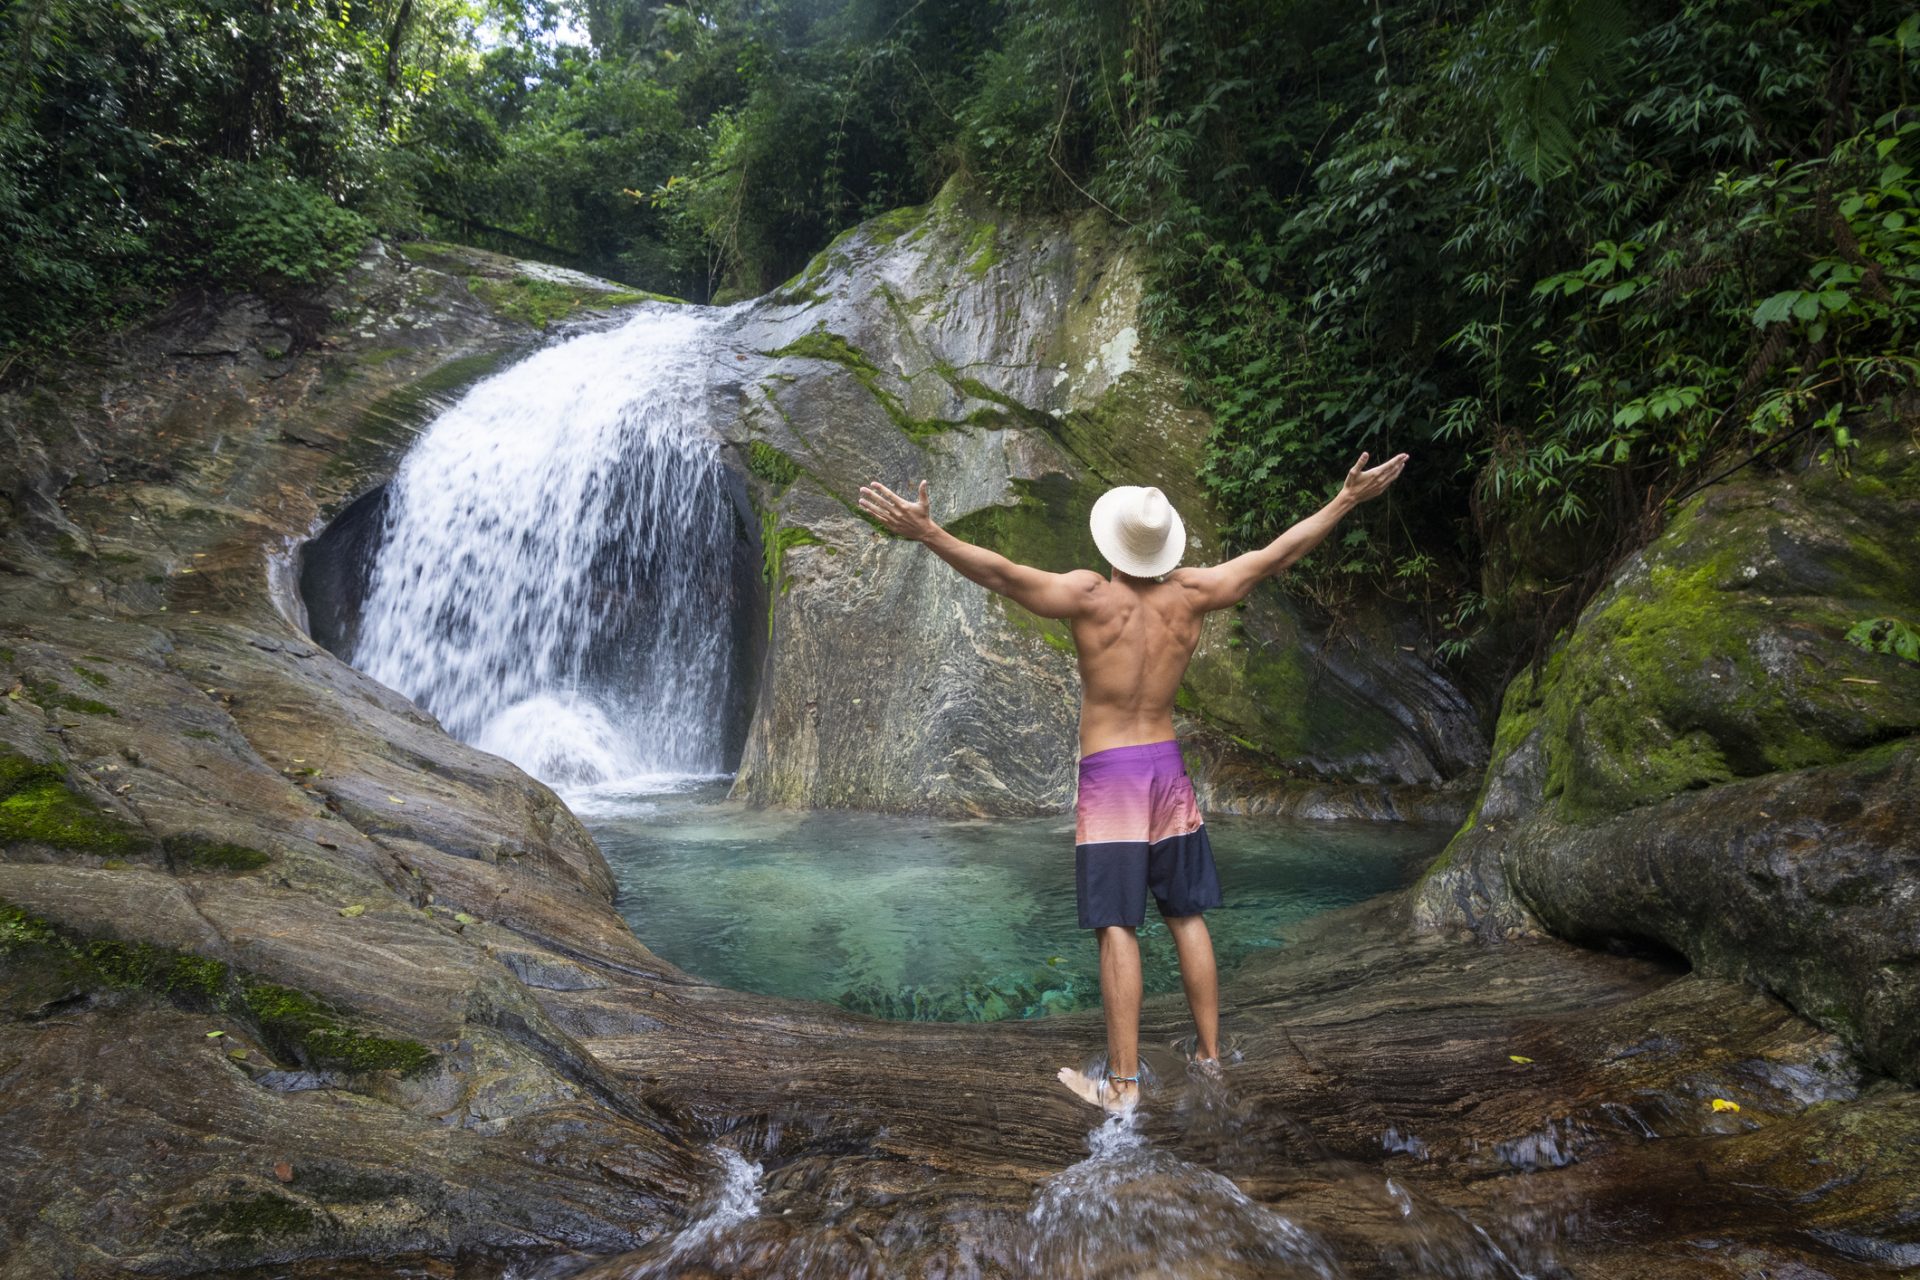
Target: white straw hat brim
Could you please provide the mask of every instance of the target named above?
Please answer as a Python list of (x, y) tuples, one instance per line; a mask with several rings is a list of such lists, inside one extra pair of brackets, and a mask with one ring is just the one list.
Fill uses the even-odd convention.
[(1118, 570), (1137, 577), (1158, 577), (1177, 567), (1186, 549), (1186, 534), (1180, 514), (1169, 505), (1170, 523), (1159, 546), (1142, 547), (1128, 542), (1122, 531), (1124, 516), (1141, 491), (1136, 486), (1122, 486), (1110, 490), (1097, 499), (1091, 511), (1090, 520), (1093, 539), (1102, 556)]

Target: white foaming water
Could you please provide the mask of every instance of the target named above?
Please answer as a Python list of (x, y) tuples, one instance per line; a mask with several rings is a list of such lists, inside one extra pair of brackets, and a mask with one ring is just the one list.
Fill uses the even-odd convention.
[(1138, 1127), (1138, 1112), (1111, 1116), (1088, 1135), (1089, 1157), (1054, 1176), (1040, 1188), (1026, 1219), (1027, 1239), (1020, 1253), (1026, 1274), (1052, 1276), (1258, 1274), (1281, 1280), (1339, 1280), (1346, 1275), (1326, 1243), (1289, 1219), (1252, 1200), (1229, 1179), (1151, 1145)]
[(722, 1171), (722, 1183), (706, 1212), (683, 1228), (676, 1239), (671, 1252), (676, 1255), (705, 1244), (726, 1230), (758, 1215), (762, 1196), (761, 1180), (763, 1167), (729, 1148), (716, 1148)]
[(510, 760), (555, 786), (573, 790), (652, 775), (713, 777), (725, 769), (724, 721), (731, 673), (732, 553), (734, 523), (716, 439), (704, 423), (715, 314), (700, 308), (645, 309), (620, 327), (553, 346), (478, 384), (427, 428), (394, 479), (354, 656), (354, 665), (425, 706), (451, 734)]

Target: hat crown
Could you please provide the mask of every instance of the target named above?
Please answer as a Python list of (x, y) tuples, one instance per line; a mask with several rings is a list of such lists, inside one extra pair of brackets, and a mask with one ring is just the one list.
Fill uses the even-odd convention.
[(1155, 487), (1147, 487), (1139, 490), (1132, 501), (1120, 512), (1120, 533), (1130, 546), (1143, 553), (1155, 550), (1163, 545), (1172, 524), (1172, 508), (1162, 491)]

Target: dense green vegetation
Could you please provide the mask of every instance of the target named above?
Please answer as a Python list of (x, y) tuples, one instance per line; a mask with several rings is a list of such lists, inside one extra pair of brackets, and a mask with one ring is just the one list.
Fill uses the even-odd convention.
[(1915, 380), (1919, 111), (1912, 104), (1920, 17), (1887, 0), (1371, 0), (1162, 0), (1122, 6), (1095, 0), (371, 0), (19, 0), (0, 14), (0, 266), (8, 282), (0, 345), (36, 349), (208, 283), (295, 297), (347, 260), (369, 233), (443, 236), (576, 265), (666, 294), (704, 299), (771, 289), (847, 225), (925, 198), (955, 173), (1003, 205), (1045, 215), (1100, 208), (1150, 248), (1153, 334), (1219, 423), (1204, 473), (1241, 543), (1259, 541), (1315, 505), (1357, 451), (1413, 451), (1418, 462), (1394, 500), (1354, 525), (1296, 586), (1332, 604), (1363, 580), (1423, 602), (1457, 653), (1487, 635), (1496, 654), (1552, 634), (1622, 549), (1646, 537), (1673, 498), (1749, 457), (1816, 456), (1839, 468)]

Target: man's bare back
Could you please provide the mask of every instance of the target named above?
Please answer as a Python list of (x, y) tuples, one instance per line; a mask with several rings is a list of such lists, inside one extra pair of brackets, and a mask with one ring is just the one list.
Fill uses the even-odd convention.
[[(1408, 461), (1404, 453), (1368, 470), (1364, 452), (1333, 501), (1262, 548), (1213, 566), (1175, 568), (1157, 577), (1135, 576), (1116, 567), (1109, 578), (1085, 569), (1061, 573), (1043, 571), (953, 537), (932, 520), (926, 481), (911, 502), (875, 481), (860, 490), (860, 507), (896, 535), (921, 542), (966, 577), (1043, 617), (1070, 622), (1084, 691), (1080, 720), (1081, 789), (1075, 870), (1082, 926), (1097, 930), (1109, 1055), (1100, 1077), (1062, 1067), (1057, 1076), (1078, 1098), (1109, 1109), (1130, 1108), (1139, 1097), (1138, 1020), (1142, 981), (1135, 929), (1142, 921), (1142, 894), (1151, 886), (1173, 940), (1196, 1029), (1194, 1060), (1201, 1068), (1218, 1073), (1218, 995), (1212, 946), (1201, 912), (1221, 903), (1206, 838), (1178, 752), (1172, 718), (1175, 696), (1197, 646), (1206, 614), (1244, 600), (1257, 583), (1284, 570), (1322, 541), (1352, 507), (1385, 491)], [(1145, 791), (1117, 803), (1145, 825), (1119, 836), (1087, 829), (1089, 789), (1110, 793), (1127, 783)], [(1144, 568), (1177, 564), (1178, 547), (1169, 539), (1158, 541), (1162, 560)], [(1165, 511), (1164, 497), (1155, 490), (1128, 490), (1110, 496), (1145, 492)], [(1149, 782), (1119, 775), (1170, 769)], [(1142, 798), (1146, 793), (1172, 808), (1156, 813)], [(1176, 538), (1184, 529), (1176, 520), (1169, 527)], [(1115, 547), (1104, 554), (1125, 560)]]
[(1204, 614), (1178, 570), (1163, 582), (1120, 575), (1092, 587), (1087, 609), (1070, 620), (1083, 688), (1079, 750), (1084, 755), (1114, 747), (1156, 742), (1174, 737), (1172, 714), (1175, 696), (1199, 640)]

